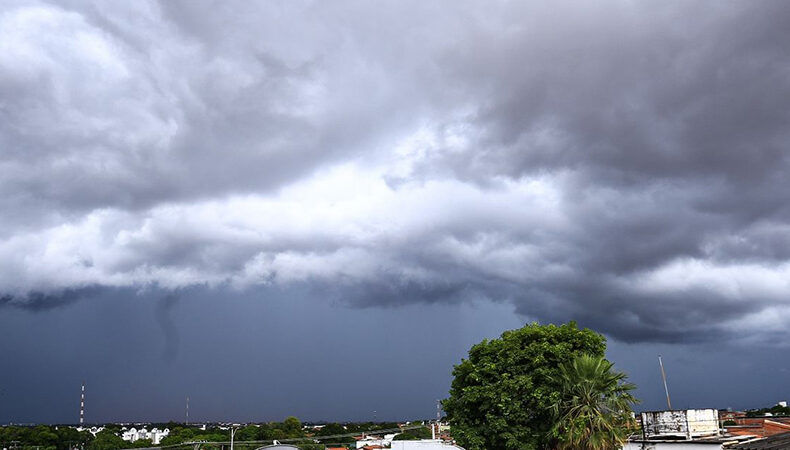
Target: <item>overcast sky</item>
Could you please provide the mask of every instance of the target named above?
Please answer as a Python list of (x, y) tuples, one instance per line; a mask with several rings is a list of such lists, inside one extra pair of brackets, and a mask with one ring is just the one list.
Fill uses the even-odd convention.
[[(313, 419), (371, 419), (372, 410), (390, 419), (431, 412), (436, 399), (446, 395), (451, 370), (472, 343), (533, 320), (556, 323), (575, 320), (608, 336), (613, 362), (632, 373), (646, 405), (661, 407), (654, 357), (661, 351), (680, 366), (689, 406), (763, 406), (790, 396), (770, 374), (786, 380), (790, 362), (790, 210), (790, 4), (782, 1), (542, 2), (391, 1), (41, 2), (8, 0), (0, 5), (0, 341), (5, 369), (0, 370), (0, 421), (71, 421), (71, 399), (85, 377), (103, 393), (92, 421), (181, 418), (183, 396), (205, 392), (203, 418), (276, 418), (291, 413)], [(263, 380), (279, 385), (275, 393), (243, 398)], [(733, 392), (733, 379), (750, 386)]]

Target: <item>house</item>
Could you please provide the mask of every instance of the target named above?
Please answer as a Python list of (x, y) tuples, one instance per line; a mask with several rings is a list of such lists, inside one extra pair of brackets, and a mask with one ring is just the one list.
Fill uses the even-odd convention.
[(131, 442), (135, 442), (142, 439), (150, 439), (154, 445), (158, 445), (164, 437), (168, 436), (170, 431), (166, 427), (163, 431), (157, 428), (153, 428), (150, 432), (144, 427), (138, 430), (134, 427), (130, 429), (122, 429), (121, 438), (126, 441)]
[(719, 419), (722, 423), (730, 421), (737, 422), (738, 419), (746, 418), (746, 412), (740, 411), (719, 411)]

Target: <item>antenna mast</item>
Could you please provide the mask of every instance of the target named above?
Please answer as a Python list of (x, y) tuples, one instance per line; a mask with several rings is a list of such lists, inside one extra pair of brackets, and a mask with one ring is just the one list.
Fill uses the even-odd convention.
[(667, 384), (665, 372), (661, 356), (660, 354), (658, 357), (661, 370), (662, 377), (665, 390), (668, 408), (670, 410), (672, 410), (672, 408), (669, 394)]
[(81, 390), (80, 411), (80, 416), (79, 421), (81, 428), (84, 423), (84, 413), (85, 391), (85, 382), (83, 381)]
[(185, 424), (188, 425), (189, 423), (189, 398), (187, 395), (186, 400), (186, 409), (185, 420)]
[(437, 400), (437, 406), (436, 417), (435, 432), (433, 426), (432, 429), (433, 439), (435, 439), (440, 436), (440, 432), (441, 410), (441, 400)]

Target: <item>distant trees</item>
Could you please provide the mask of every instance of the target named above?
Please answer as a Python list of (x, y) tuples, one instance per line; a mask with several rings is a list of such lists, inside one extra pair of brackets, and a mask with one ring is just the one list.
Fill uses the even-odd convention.
[(96, 434), (96, 437), (88, 445), (88, 450), (116, 450), (131, 447), (131, 444), (125, 441), (109, 429), (105, 429)]
[[(296, 439), (305, 437), (301, 421), (295, 417), (288, 417), (282, 422), (273, 422), (257, 424), (251, 424), (241, 428), (234, 434), (236, 442), (255, 441), (265, 441), (289, 439)], [(170, 434), (159, 443), (164, 446), (193, 441), (226, 442), (230, 440), (229, 430), (216, 427), (208, 427), (204, 430), (193, 427), (170, 424)]]
[(774, 416), (790, 416), (790, 407), (778, 405), (768, 408), (755, 409), (747, 410), (746, 413), (747, 417), (760, 417), (764, 416), (768, 413)]
[(394, 437), (394, 440), (411, 440), (430, 439), (432, 436), (431, 428), (425, 427), (418, 428), (406, 430), (399, 434)]
[(130, 443), (125, 443), (125, 447), (129, 447), (130, 446), (134, 448), (149, 448), (154, 446), (152, 439), (138, 439), (131, 445), (128, 444)]
[(631, 406), (639, 401), (630, 392), (637, 387), (625, 381), (627, 375), (613, 370), (613, 364), (600, 356), (582, 355), (560, 366), (560, 372), (557, 379), (560, 389), (561, 399), (553, 406), (554, 420), (551, 435), (556, 443), (556, 447), (561, 450), (617, 450), (623, 447), (628, 435), (632, 421)]
[[(392, 422), (358, 422), (354, 423), (347, 423), (343, 424), (337, 423), (328, 423), (316, 431), (313, 437), (323, 443), (340, 444), (352, 443), (356, 441), (351, 434), (365, 432), (374, 432), (378, 430), (398, 430), (399, 424)], [(322, 439), (322, 437), (329, 436), (336, 436), (339, 435), (349, 435), (349, 436), (329, 438), (330, 439)]]
[[(106, 424), (103, 430), (94, 437), (88, 430), (78, 431), (73, 426), (0, 426), (0, 448), (17, 448), (21, 450), (70, 450), (74, 449), (95, 450), (113, 450), (154, 447), (152, 439), (139, 439), (134, 442), (124, 441), (120, 436), (124, 426), (117, 424)], [(262, 446), (251, 441), (270, 441), (275, 440), (286, 441), (304, 450), (322, 450), (325, 443), (337, 444), (354, 442), (354, 438), (350, 436), (325, 440), (320, 444), (315, 443), (323, 436), (354, 434), (373, 431), (398, 429), (398, 424), (390, 422), (371, 422), (339, 424), (329, 424), (317, 430), (305, 429), (297, 417), (289, 417), (281, 422), (271, 422), (245, 425), (235, 432), (236, 449), (249, 450)], [(227, 444), (209, 444), (213, 442), (227, 443), (230, 439), (230, 432), (226, 426), (207, 426), (203, 428), (182, 423), (170, 422), (150, 424), (135, 424), (135, 429), (144, 426), (148, 429), (156, 428), (169, 430), (169, 434), (159, 442), (158, 447), (181, 444), (187, 442), (206, 441), (200, 448), (207, 450), (227, 450)]]
[(71, 447), (83, 447), (94, 438), (89, 432), (85, 431), (80, 432), (73, 428), (62, 426), (56, 426), (40, 425), (35, 427), (19, 426), (6, 426), (0, 427), (0, 448), (9, 448), (13, 442), (15, 446), (23, 447), (37, 447), (41, 450), (67, 450)]
[(86, 448), (88, 444), (95, 438), (88, 430), (78, 431), (74, 428), (61, 426), (59, 427), (49, 427), (50, 429), (55, 428), (54, 431), (58, 436), (58, 441), (56, 447), (57, 450), (69, 450), (72, 448)]
[(322, 436), (328, 436), (339, 435), (349, 433), (344, 426), (338, 423), (328, 423), (319, 429), (315, 434), (317, 437)]
[(561, 368), (583, 354), (603, 359), (605, 348), (605, 337), (588, 329), (579, 329), (574, 321), (562, 326), (530, 324), (520, 329), (507, 331), (497, 339), (485, 340), (470, 349), (468, 357), (454, 367), (450, 396), (442, 404), (452, 427), (453, 437), (467, 450), (523, 450), (547, 448), (555, 443), (555, 423), (558, 416), (555, 406), (567, 400)]
[(248, 425), (236, 431), (235, 435), (235, 439), (239, 441), (252, 441), (259, 440), (260, 427), (253, 425)]

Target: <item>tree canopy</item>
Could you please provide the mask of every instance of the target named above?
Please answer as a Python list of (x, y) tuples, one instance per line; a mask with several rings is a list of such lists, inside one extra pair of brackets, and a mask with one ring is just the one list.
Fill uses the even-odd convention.
[(454, 438), (467, 450), (544, 449), (551, 441), (551, 430), (554, 424), (553, 406), (561, 400), (560, 367), (581, 355), (604, 356), (605, 337), (588, 329), (579, 329), (574, 321), (560, 326), (533, 323), (516, 330), (506, 331), (499, 339), (485, 340), (470, 349), (468, 357), (454, 367), (450, 397), (443, 402), (443, 407), (451, 424)]
[(88, 450), (117, 450), (130, 447), (129, 443), (125, 441), (110, 430), (106, 429), (99, 432), (93, 440), (88, 444)]
[(428, 427), (422, 427), (418, 428), (406, 430), (398, 434), (394, 438), (394, 440), (413, 440), (430, 439), (432, 436), (432, 430)]

